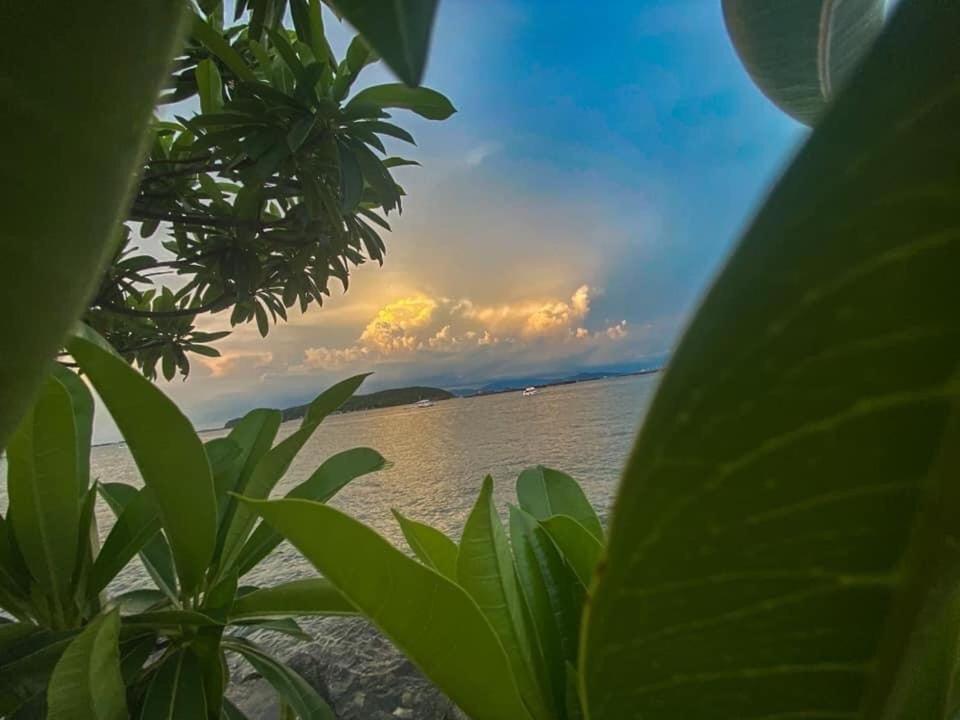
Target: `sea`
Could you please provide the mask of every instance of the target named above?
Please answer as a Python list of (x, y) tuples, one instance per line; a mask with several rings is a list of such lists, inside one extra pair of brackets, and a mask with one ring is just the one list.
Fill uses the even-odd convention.
[[(308, 477), (329, 455), (358, 446), (374, 447), (391, 463), (388, 469), (357, 479), (332, 499), (331, 504), (367, 524), (398, 546), (407, 548), (390, 509), (438, 528), (457, 540), (486, 475), (494, 479), (495, 499), (505, 519), (508, 503), (515, 502), (515, 481), (522, 469), (538, 464), (564, 471), (578, 479), (603, 520), (607, 518), (636, 432), (650, 403), (660, 375), (654, 374), (589, 381), (543, 388), (528, 398), (517, 392), (445, 400), (427, 408), (407, 406), (334, 415), (327, 418), (300, 453), (272, 494), (278, 498)], [(314, 576), (317, 572), (286, 542), (243, 578), (241, 584), (262, 586)], [(91, 476), (103, 482), (121, 482), (141, 486), (138, 471), (125, 444), (94, 447), (91, 459)], [(150, 585), (145, 572), (136, 560), (111, 584), (111, 594)], [(265, 633), (256, 640), (282, 656), (291, 651), (291, 641), (282, 635)], [(101, 502), (97, 509), (99, 532), (105, 537), (114, 519), (110, 510)], [(0, 460), (0, 511), (6, 507), (5, 462)], [(306, 620), (301, 624), (308, 633), (320, 632), (323, 620)], [(299, 420), (282, 425), (280, 438), (296, 430)], [(228, 434), (226, 430), (202, 432), (203, 440)], [(321, 635), (338, 632), (328, 626)]]

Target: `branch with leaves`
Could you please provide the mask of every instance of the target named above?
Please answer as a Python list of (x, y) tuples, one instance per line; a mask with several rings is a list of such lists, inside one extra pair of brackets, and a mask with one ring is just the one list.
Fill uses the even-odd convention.
[[(401, 211), (404, 192), (392, 172), (415, 161), (388, 155), (384, 137), (414, 144), (413, 135), (391, 121), (389, 110), (404, 109), (436, 121), (448, 118), (455, 110), (448, 99), (433, 90), (391, 82), (350, 93), (361, 71), (381, 57), (358, 35), (338, 62), (326, 39), (320, 0), (291, 0), (292, 30), (282, 26), (286, 2), (238, 3), (232, 26), (225, 26), (222, 4), (210, 3), (193, 15), (189, 40), (175, 62), (160, 102), (164, 118), (153, 121), (149, 151), (117, 250), (84, 319), (151, 379), (160, 367), (165, 378), (189, 374), (189, 353), (215, 356), (220, 353), (208, 344), (225, 336), (226, 330), (211, 333), (196, 330), (199, 316), (229, 311), (229, 326), (255, 322), (262, 337), (295, 306), (303, 311), (329, 297), (331, 279), (347, 290), (351, 268), (370, 261), (383, 262), (386, 246), (381, 232), (390, 230), (388, 214)], [(160, 234), (163, 257), (143, 252), (136, 241)], [(348, 20), (362, 2), (343, 5)], [(413, 75), (401, 66), (406, 79), (419, 80), (423, 63)], [(200, 110), (187, 114), (183, 104), (192, 100)]]

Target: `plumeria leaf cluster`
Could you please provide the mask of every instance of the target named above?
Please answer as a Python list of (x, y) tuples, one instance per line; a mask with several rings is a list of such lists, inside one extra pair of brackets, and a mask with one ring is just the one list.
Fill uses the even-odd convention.
[(287, 3), (237, 4), (235, 18), (225, 18), (222, 4), (191, 13), (188, 40), (175, 62), (150, 132), (149, 147), (125, 226), (117, 240), (114, 258), (99, 285), (84, 319), (148, 377), (188, 375), (191, 354), (217, 356), (215, 344), (231, 327), (252, 322), (263, 337), (292, 310), (322, 305), (333, 284), (347, 290), (352, 268), (369, 261), (383, 263), (390, 215), (401, 212), (404, 192), (394, 175), (396, 168), (418, 163), (389, 153), (390, 143), (414, 144), (414, 137), (390, 117), (394, 110), (406, 110), (432, 120), (445, 120), (455, 111), (447, 97), (427, 88), (389, 82), (353, 92), (361, 71), (381, 58), (361, 35), (355, 38), (339, 61), (325, 38), (324, 13), (318, 0), (290, 0), (291, 28), (283, 25)]

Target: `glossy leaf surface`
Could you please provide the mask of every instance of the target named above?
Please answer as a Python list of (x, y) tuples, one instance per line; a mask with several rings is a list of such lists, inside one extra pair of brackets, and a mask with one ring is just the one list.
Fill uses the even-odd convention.
[(763, 92), (783, 110), (801, 122), (813, 125), (853, 72), (881, 31), (884, 18), (885, 0), (780, 0), (775, 3), (758, 0), (723, 0), (724, 19), (734, 47), (749, 73)]
[[(475, 720), (523, 719), (529, 717), (514, 683), (503, 648), (475, 602), (462, 589), (434, 571), (403, 554), (370, 529), (329, 506), (304, 500), (280, 500), (264, 502), (245, 501), (301, 551), (345, 596), (404, 651), (450, 697)], [(352, 548), (349, 554), (341, 551), (344, 547)]]
[(903, 1), (859, 72), (827, 113), (767, 201), (698, 312), (662, 381), (626, 471), (611, 523), (607, 565), (592, 599), (580, 672), (592, 720), (643, 718), (843, 717), (884, 718), (925, 717), (920, 699), (949, 691), (949, 673), (927, 676), (928, 689), (918, 697), (901, 690), (912, 685), (926, 642), (954, 629), (938, 626), (957, 575), (958, 459), (957, 408), (960, 335), (954, 310), (960, 303), (960, 217), (956, 212), (960, 179), (960, 145), (957, 141), (960, 5)]
[(217, 512), (211, 470), (202, 444), (189, 421), (169, 398), (123, 361), (86, 340), (75, 338), (70, 345), (71, 352), (96, 389), (124, 437), (146, 485), (151, 488), (173, 556), (183, 591), (190, 592), (200, 582), (214, 552)]

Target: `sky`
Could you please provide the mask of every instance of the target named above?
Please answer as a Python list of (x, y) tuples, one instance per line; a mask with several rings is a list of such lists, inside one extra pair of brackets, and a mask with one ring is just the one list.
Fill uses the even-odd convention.
[[(161, 384), (199, 427), (213, 427), (256, 406), (283, 406), (307, 401), (331, 383), (355, 373), (373, 371), (366, 391), (418, 383), (450, 387), (476, 386), (501, 377), (573, 373), (595, 367), (635, 362), (668, 353), (738, 236), (806, 133), (769, 103), (751, 83), (728, 42), (718, 0), (629, 0), (586, 3), (576, 0), (441, 0), (425, 84), (449, 96), (459, 112), (446, 122), (431, 122), (401, 111), (394, 118), (417, 137), (417, 148), (397, 144), (388, 149), (418, 160), (422, 165), (397, 172), (407, 192), (402, 217), (392, 216), (384, 267), (371, 263), (354, 272), (346, 295), (335, 285), (329, 302), (274, 328), (265, 340), (248, 324), (218, 344), (222, 358), (194, 358), (190, 379)], [(332, 19), (327, 25), (335, 50), (342, 51), (353, 33)], [(393, 81), (385, 69), (369, 68), (358, 86)], [(204, 321), (204, 329), (222, 329), (229, 324), (227, 312)], [(107, 422), (97, 427), (100, 439), (113, 435)]]

